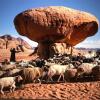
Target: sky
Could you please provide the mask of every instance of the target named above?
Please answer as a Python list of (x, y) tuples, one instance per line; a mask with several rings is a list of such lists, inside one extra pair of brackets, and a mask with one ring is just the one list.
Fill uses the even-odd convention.
[[(24, 11), (31, 8), (35, 8), (51, 6), (63, 6), (72, 8), (88, 12), (94, 15), (95, 15), (98, 19), (100, 23), (100, 0), (0, 0), (0, 36), (5, 34), (9, 34), (15, 37), (19, 37), (19, 36), (23, 38), (24, 40), (28, 41), (28, 43), (32, 46), (37, 46), (37, 43), (30, 40), (26, 37), (20, 36), (17, 32), (14, 26), (13, 19), (14, 21), (15, 16), (23, 11)], [(94, 48), (100, 48), (100, 29), (99, 29), (96, 35), (88, 38), (84, 41), (77, 45), (75, 46), (77, 47)]]

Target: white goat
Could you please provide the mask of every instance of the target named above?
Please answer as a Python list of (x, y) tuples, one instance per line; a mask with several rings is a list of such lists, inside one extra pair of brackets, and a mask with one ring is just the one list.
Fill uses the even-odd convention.
[(9, 87), (10, 88), (10, 92), (13, 92), (14, 91), (16, 87), (15, 83), (18, 82), (22, 81), (22, 77), (21, 76), (17, 76), (15, 77), (5, 77), (0, 79), (0, 91), (3, 95), (4, 94), (3, 89), (5, 87)]
[(48, 81), (49, 79), (52, 80), (52, 77), (55, 75), (60, 75), (58, 79), (58, 83), (62, 75), (64, 81), (65, 79), (64, 78), (64, 74), (67, 69), (73, 68), (75, 67), (71, 64), (67, 65), (63, 65), (55, 64), (56, 65), (52, 65), (49, 67), (48, 76)]

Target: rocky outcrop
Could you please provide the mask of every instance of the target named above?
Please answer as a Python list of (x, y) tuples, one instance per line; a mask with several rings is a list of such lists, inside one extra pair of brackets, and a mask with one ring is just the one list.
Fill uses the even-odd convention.
[(69, 52), (69, 55), (71, 51), (70, 48), (72, 48), (65, 43), (54, 43), (52, 44), (51, 44), (49, 48), (50, 52), (50, 54), (51, 58), (54, 54), (61, 54), (62, 55), (66, 53), (68, 54)]
[(40, 58), (44, 58), (45, 56), (48, 57), (53, 57), (53, 55), (58, 54), (63, 54), (71, 52), (70, 51), (70, 47), (67, 46), (66, 43), (53, 43), (48, 46), (48, 45), (44, 43), (44, 44), (39, 43), (37, 52), (40, 57)]
[(32, 40), (37, 42), (41, 44), (46, 44), (44, 45), (48, 48), (50, 48), (45, 45), (47, 44), (48, 46), (52, 43), (60, 42), (72, 45), (73, 46), (79, 43), (85, 39), (90, 36), (92, 36), (97, 32), (98, 28), (98, 21), (95, 16), (92, 15), (88, 13), (81, 11), (80, 11), (65, 7), (57, 7), (52, 6), (52, 7), (43, 8), (31, 9), (25, 11), (17, 15), (14, 20), (15, 27), (18, 32), (22, 35), (29, 37)]
[(8, 49), (15, 48), (21, 50), (21, 49), (25, 50), (32, 49), (32, 47), (25, 41), (19, 37), (19, 38), (12, 37), (11, 35), (2, 35), (4, 36), (0, 36), (0, 49)]

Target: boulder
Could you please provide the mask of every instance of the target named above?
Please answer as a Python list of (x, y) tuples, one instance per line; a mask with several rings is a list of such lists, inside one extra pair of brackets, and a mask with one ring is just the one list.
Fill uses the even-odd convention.
[(42, 50), (47, 53), (46, 54), (47, 57), (48, 52), (45, 51), (47, 51), (49, 47), (52, 43), (56, 43), (57, 42), (69, 44), (69, 45), (74, 46), (79, 43), (81, 42), (88, 37), (95, 35), (95, 34), (98, 30), (98, 22), (97, 18), (93, 15), (89, 13), (77, 10), (76, 10), (69, 8), (60, 6), (50, 6), (52, 7), (42, 8), (30, 9), (23, 12), (17, 15), (14, 20), (15, 27), (19, 34), (25, 36), (26, 36), (32, 40), (38, 42), (40, 46), (41, 45), (44, 46), (45, 49)]
[(66, 43), (55, 43), (51, 44), (49, 48), (50, 52), (50, 54), (51, 58), (54, 54), (61, 54), (62, 55), (66, 53), (68, 54), (70, 52), (70, 48), (67, 44), (66, 46)]

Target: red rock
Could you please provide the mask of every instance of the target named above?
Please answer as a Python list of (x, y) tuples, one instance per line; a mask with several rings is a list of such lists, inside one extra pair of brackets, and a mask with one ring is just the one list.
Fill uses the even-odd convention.
[(98, 30), (98, 21), (96, 17), (88, 13), (81, 11), (80, 11), (65, 7), (61, 7), (55, 6), (57, 7), (52, 6), (50, 7), (44, 8), (40, 8), (27, 10), (17, 15), (14, 20), (15, 27), (19, 34), (26, 36), (32, 40), (42, 44), (47, 44), (49, 48), (49, 44), (57, 42), (64, 42), (73, 46), (79, 43), (85, 39), (90, 36), (93, 36)]
[[(0, 36), (0, 49), (9, 49), (10, 50), (11, 48), (18, 48), (20, 50), (20, 48), (18, 48), (19, 45), (22, 45), (22, 49), (26, 51), (26, 50), (32, 50), (32, 47), (25, 41), (22, 38), (19, 37), (18, 38), (13, 37), (9, 35), (3, 35), (3, 36)], [(6, 43), (7, 43), (7, 48), (6, 48)], [(7, 43), (8, 42), (8, 43)]]

